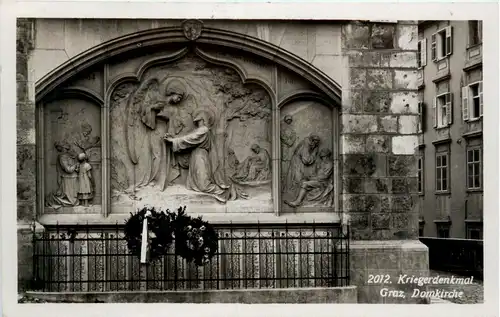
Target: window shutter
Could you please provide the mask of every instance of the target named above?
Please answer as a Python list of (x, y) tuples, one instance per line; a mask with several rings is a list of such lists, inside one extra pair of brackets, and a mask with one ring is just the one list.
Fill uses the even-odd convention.
[(453, 94), (451, 93), (447, 93), (445, 97), (446, 102), (445, 109), (446, 107), (446, 112), (447, 124), (450, 125), (453, 123), (453, 109), (452, 100)]
[(467, 86), (463, 87), (462, 88), (462, 110), (463, 120), (466, 121), (469, 119), (469, 87)]
[(437, 104), (437, 98), (434, 98), (433, 105), (433, 124), (435, 129), (437, 126), (437, 122), (438, 116), (436, 104)]
[(452, 39), (452, 28), (453, 27), (449, 26), (445, 28), (446, 38), (446, 44), (445, 42), (446, 48), (446, 55), (451, 55), (452, 53), (453, 40)]
[(421, 64), (422, 66), (426, 66), (426, 59), (427, 59), (426, 55), (427, 51), (426, 44), (427, 39), (425, 37), (421, 42)]
[(433, 33), (431, 37), (431, 57), (433, 61), (437, 61), (437, 48), (436, 37), (436, 33)]
[(479, 100), (479, 115), (482, 116), (483, 116), (483, 91), (482, 82), (479, 82), (478, 86)]
[(421, 104), (421, 117), (420, 121), (421, 127), (421, 132), (424, 132), (426, 128), (426, 105), (423, 101)]

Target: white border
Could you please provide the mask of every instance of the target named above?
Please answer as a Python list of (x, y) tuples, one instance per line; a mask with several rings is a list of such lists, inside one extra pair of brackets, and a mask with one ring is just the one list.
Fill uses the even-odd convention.
[[(497, 134), (499, 125), (498, 96), (498, 4), (493, 1), (489, 3), (366, 3), (248, 3), (208, 3), (204, 1), (185, 3), (161, 3), (149, 1), (126, 2), (112, 1), (36, 1), (15, 3), (11, 0), (1, 0), (0, 23), (1, 84), (0, 89), (1, 107), (0, 111), (1, 179), (1, 214), (2, 304), (4, 316), (86, 316), (115, 314), (135, 316), (164, 314), (170, 316), (178, 315), (187, 316), (198, 314), (218, 317), (227, 315), (246, 316), (253, 314), (279, 316), (368, 316), (413, 316), (498, 316), (498, 198), (499, 194), (498, 177), (499, 150)], [(477, 19), (484, 20), (483, 35), (484, 104), (493, 107), (485, 107), (484, 122), (484, 167), (485, 175), (484, 182), (485, 250), (485, 304), (479, 305), (366, 305), (232, 305), (212, 304), (208, 305), (178, 304), (68, 304), (17, 305), (17, 266), (16, 229), (16, 132), (15, 33), (15, 16), (23, 17), (108, 18), (181, 18), (308, 19), (349, 19), (372, 20), (394, 19), (403, 20), (431, 19), (442, 20), (458, 20)]]

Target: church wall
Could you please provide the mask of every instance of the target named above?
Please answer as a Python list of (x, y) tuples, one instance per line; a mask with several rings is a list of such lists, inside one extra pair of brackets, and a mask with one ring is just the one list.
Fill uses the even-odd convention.
[[(377, 302), (379, 286), (366, 286), (366, 275), (387, 271), (395, 276), (398, 272), (426, 274), (427, 252), (417, 241), (418, 211), (414, 210), (416, 179), (414, 148), (417, 144), (416, 120), (417, 116), (416, 73), (417, 26), (414, 22), (382, 23), (269, 22), (237, 21), (204, 21), (204, 26), (234, 31), (270, 42), (298, 56), (317, 67), (342, 87), (342, 106), (336, 107), (312, 100), (295, 100), (279, 104), (282, 99), (302, 85), (301, 79), (278, 69), (277, 81), (266, 90), (272, 120), (262, 126), (254, 126), (249, 130), (262, 132), (263, 147), (270, 153), (272, 169), (288, 169), (293, 154), (282, 139), (278, 147), (270, 144), (278, 135), (293, 136), (298, 140), (303, 139), (314, 130), (321, 140), (322, 148), (332, 151), (334, 163), (334, 201), (324, 210), (315, 206), (299, 206), (300, 217), (288, 203), (299, 194), (299, 188), (292, 192), (271, 190), (272, 195), (259, 203), (261, 218), (268, 222), (283, 219), (298, 221), (340, 221), (338, 216), (351, 225), (351, 282), (359, 287), (359, 302)], [(19, 230), (27, 230), (27, 225), (46, 209), (35, 197), (46, 192), (37, 192), (36, 172), (52, 167), (43, 165), (48, 158), (50, 142), (42, 152), (39, 146), (43, 138), (37, 138), (36, 129), (45, 128), (51, 117), (59, 118), (60, 114), (36, 113), (34, 84), (64, 62), (91, 48), (115, 37), (147, 29), (180, 25), (181, 21), (169, 20), (148, 21), (144, 20), (20, 20), (18, 24), (18, 134), (18, 206)], [(92, 70), (76, 84), (92, 92), (85, 102), (90, 103), (92, 133), (85, 140), (95, 140), (109, 130), (110, 139), (104, 138), (106, 153), (95, 153), (106, 165), (111, 162), (109, 170), (96, 173), (109, 176), (110, 184), (100, 184), (124, 191), (129, 183), (122, 180), (138, 179), (141, 173), (135, 169), (115, 167), (128, 164), (123, 158), (124, 131), (120, 130), (127, 123), (122, 110), (132, 98), (126, 85), (117, 88), (112, 96), (108, 120), (100, 103), (108, 104), (95, 96), (104, 95), (109, 83), (100, 82), (101, 70)], [(102, 202), (84, 210), (87, 220), (98, 224), (103, 218), (95, 217), (105, 209), (110, 222), (121, 221), (120, 196), (116, 202), (111, 191), (111, 207), (103, 204), (109, 197), (95, 197)], [(109, 78), (117, 78), (122, 72), (134, 70), (145, 61), (145, 56), (112, 65), (103, 70)], [(259, 62), (233, 59), (235, 63), (250, 71), (250, 75), (264, 82), (270, 78)], [(249, 135), (233, 135), (236, 156), (240, 162), (248, 156), (252, 143), (237, 149)], [(249, 221), (235, 214), (224, 218), (215, 208), (209, 221)], [(52, 222), (74, 222), (70, 212), (53, 213)], [(27, 268), (20, 273), (20, 280), (26, 281), (30, 275), (28, 259), (23, 257), (18, 261)], [(286, 172), (264, 186), (276, 188), (278, 183), (286, 183)], [(287, 115), (291, 115), (295, 126), (292, 134), (286, 131), (284, 123)], [(160, 78), (166, 77), (165, 70), (159, 66), (149, 70)], [(48, 189), (54, 185), (54, 180), (47, 179), (42, 187)], [(214, 83), (213, 73), (200, 75)], [(178, 65), (181, 72), (196, 64)], [(278, 205), (281, 213), (279, 218), (274, 213)], [(225, 130), (215, 130), (216, 134), (224, 135)], [(280, 122), (280, 129), (274, 129), (276, 122)], [(197, 70), (189, 70), (190, 77)], [(269, 91), (279, 92), (274, 97)], [(42, 108), (50, 109), (50, 103)], [(246, 212), (254, 210), (250, 205)], [(215, 54), (216, 59), (225, 57)]]

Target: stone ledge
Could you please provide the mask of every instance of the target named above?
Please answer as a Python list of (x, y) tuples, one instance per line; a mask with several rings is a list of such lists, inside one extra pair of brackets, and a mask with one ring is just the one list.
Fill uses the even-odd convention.
[[(278, 216), (274, 214), (266, 213), (251, 213), (241, 214), (231, 213), (219, 214), (213, 213), (207, 214), (187, 213), (192, 217), (202, 216), (204, 220), (211, 222), (213, 224), (271, 224), (275, 223), (280, 224), (289, 223), (287, 224), (302, 223), (331, 223), (340, 224), (340, 213), (319, 213), (315, 214), (309, 213), (285, 214)], [(100, 214), (45, 214), (39, 218), (40, 224), (47, 226), (64, 225), (62, 226), (75, 225), (103, 225), (108, 225), (122, 224), (129, 218), (130, 214), (111, 214), (106, 217)]]
[(357, 303), (357, 286), (347, 286), (345, 287), (319, 288), (298, 288), (276, 289), (254, 289), (224, 290), (162, 291), (112, 292), (66, 292), (62, 293), (54, 292), (27, 292), (25, 295), (48, 301), (66, 301), (80, 303), (94, 303), (98, 302), (111, 303), (224, 303), (253, 304), (288, 303)]

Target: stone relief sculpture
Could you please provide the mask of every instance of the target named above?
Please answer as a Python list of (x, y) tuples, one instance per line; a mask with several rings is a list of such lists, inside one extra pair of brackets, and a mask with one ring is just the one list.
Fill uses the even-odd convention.
[(263, 149), (257, 144), (253, 144), (251, 147), (252, 154), (247, 157), (238, 168), (238, 172), (232, 177), (239, 183), (254, 183), (266, 182), (270, 181), (271, 175), (271, 159), (269, 154), (267, 150)]
[(81, 205), (87, 207), (89, 206), (89, 202), (94, 196), (94, 190), (95, 186), (94, 181), (92, 175), (92, 166), (89, 164), (87, 155), (84, 153), (80, 153), (78, 156), (78, 160), (80, 163), (78, 167), (78, 190), (77, 194)]
[(229, 177), (233, 177), (237, 172), (239, 167), (240, 162), (236, 156), (235, 152), (232, 148), (228, 148), (227, 165), (228, 165), (227, 170), (227, 175), (228, 173)]
[(80, 152), (86, 153), (89, 149), (100, 147), (101, 143), (100, 137), (98, 136), (92, 136), (92, 130), (93, 130), (91, 125), (87, 123), (83, 123), (81, 126), (81, 133), (78, 134), (75, 138), (74, 144), (82, 151)]
[(297, 135), (295, 131), (293, 129), (291, 125), (293, 121), (293, 119), (291, 115), (286, 115), (284, 118), (283, 123), (281, 127), (280, 139), (281, 139), (282, 144), (289, 148), (291, 148), (295, 143), (297, 139)]
[(284, 201), (288, 206), (295, 207), (300, 206), (305, 199), (310, 202), (318, 202), (327, 205), (331, 204), (333, 197), (333, 169), (332, 152), (328, 149), (323, 149), (319, 151), (319, 156), (320, 160), (315, 163), (315, 172), (313, 176), (304, 175), (303, 179), (302, 179), (299, 192), (295, 200), (291, 201)]
[(203, 24), (201, 21), (197, 20), (187, 20), (182, 23), (183, 32), (186, 37), (186, 38), (192, 41), (195, 40), (201, 35)]
[(59, 141), (54, 143), (54, 146), (58, 152), (56, 165), (57, 175), (57, 187), (56, 191), (47, 195), (45, 202), (46, 206), (56, 209), (63, 207), (71, 207), (79, 205), (78, 194), (78, 173), (79, 165), (75, 158), (71, 153), (71, 146), (65, 141)]
[(285, 191), (295, 191), (300, 185), (305, 176), (309, 176), (312, 168), (313, 168), (317, 158), (318, 150), (320, 143), (320, 138), (316, 134), (312, 134), (307, 137), (298, 144), (293, 153), (290, 162), (286, 178)]
[[(173, 136), (179, 135), (189, 124), (185, 118), (191, 118), (185, 113), (181, 113), (180, 108), (187, 99), (185, 87), (179, 80), (173, 79), (166, 83), (164, 96), (161, 95), (159, 80), (153, 78), (140, 87), (128, 106), (127, 115), (128, 123), (125, 128), (129, 157), (136, 166), (136, 183), (131, 185), (130, 191), (136, 191), (145, 186), (157, 187), (161, 192), (171, 183), (180, 176), (179, 166), (182, 162), (183, 156), (175, 157), (162, 140), (166, 132)], [(167, 126), (157, 125), (157, 120), (163, 120)]]
[(44, 163), (44, 182), (46, 193), (43, 204), (47, 207), (58, 211), (65, 206), (64, 212), (73, 212), (70, 208), (80, 206), (87, 207), (94, 203), (99, 204), (99, 201), (95, 201), (96, 191), (100, 189), (100, 182), (95, 182), (93, 175), (94, 170), (101, 171), (101, 152), (100, 117), (101, 107), (91, 102), (76, 98), (65, 100), (57, 100), (47, 104), (44, 113), (44, 136), (45, 148), (44, 157), (48, 158)]
[(150, 69), (144, 73), (144, 79), (128, 94), (129, 85), (116, 88), (117, 93), (112, 93), (113, 106), (110, 113), (111, 139), (111, 157), (116, 166), (122, 166), (124, 171), (111, 168), (113, 206), (130, 206), (134, 200), (163, 201), (167, 199), (184, 203), (186, 199), (217, 208), (217, 203), (224, 205), (234, 201), (239, 210), (245, 206), (244, 200), (258, 199), (271, 208), (272, 204), (270, 183), (271, 169), (269, 153), (271, 145), (271, 99), (264, 89), (254, 84), (244, 85), (238, 74), (231, 69), (210, 65), (194, 55), (189, 55), (174, 63)]
[(225, 183), (224, 179), (220, 173), (221, 169), (220, 160), (217, 156), (217, 150), (216, 143), (211, 130), (213, 126), (215, 118), (214, 114), (209, 109), (209, 105), (202, 108), (197, 109), (193, 115), (193, 121), (197, 127), (193, 131), (183, 136), (177, 137), (172, 137), (168, 132), (165, 137), (165, 140), (172, 145), (173, 152), (179, 152), (188, 149), (194, 148), (191, 152), (189, 162), (189, 173), (187, 178), (186, 187), (194, 191), (211, 195), (219, 201), (224, 203), (228, 200), (238, 198), (234, 196), (246, 197), (246, 194), (233, 188)]
[(282, 121), (280, 127), (281, 153), (281, 181), (282, 207), (285, 211), (310, 211), (318, 211), (323, 208), (330, 211), (333, 206), (334, 184), (334, 161), (332, 157), (334, 142), (332, 138), (333, 130), (333, 113), (330, 107), (318, 102), (305, 100), (297, 100), (281, 108), (281, 115)]

